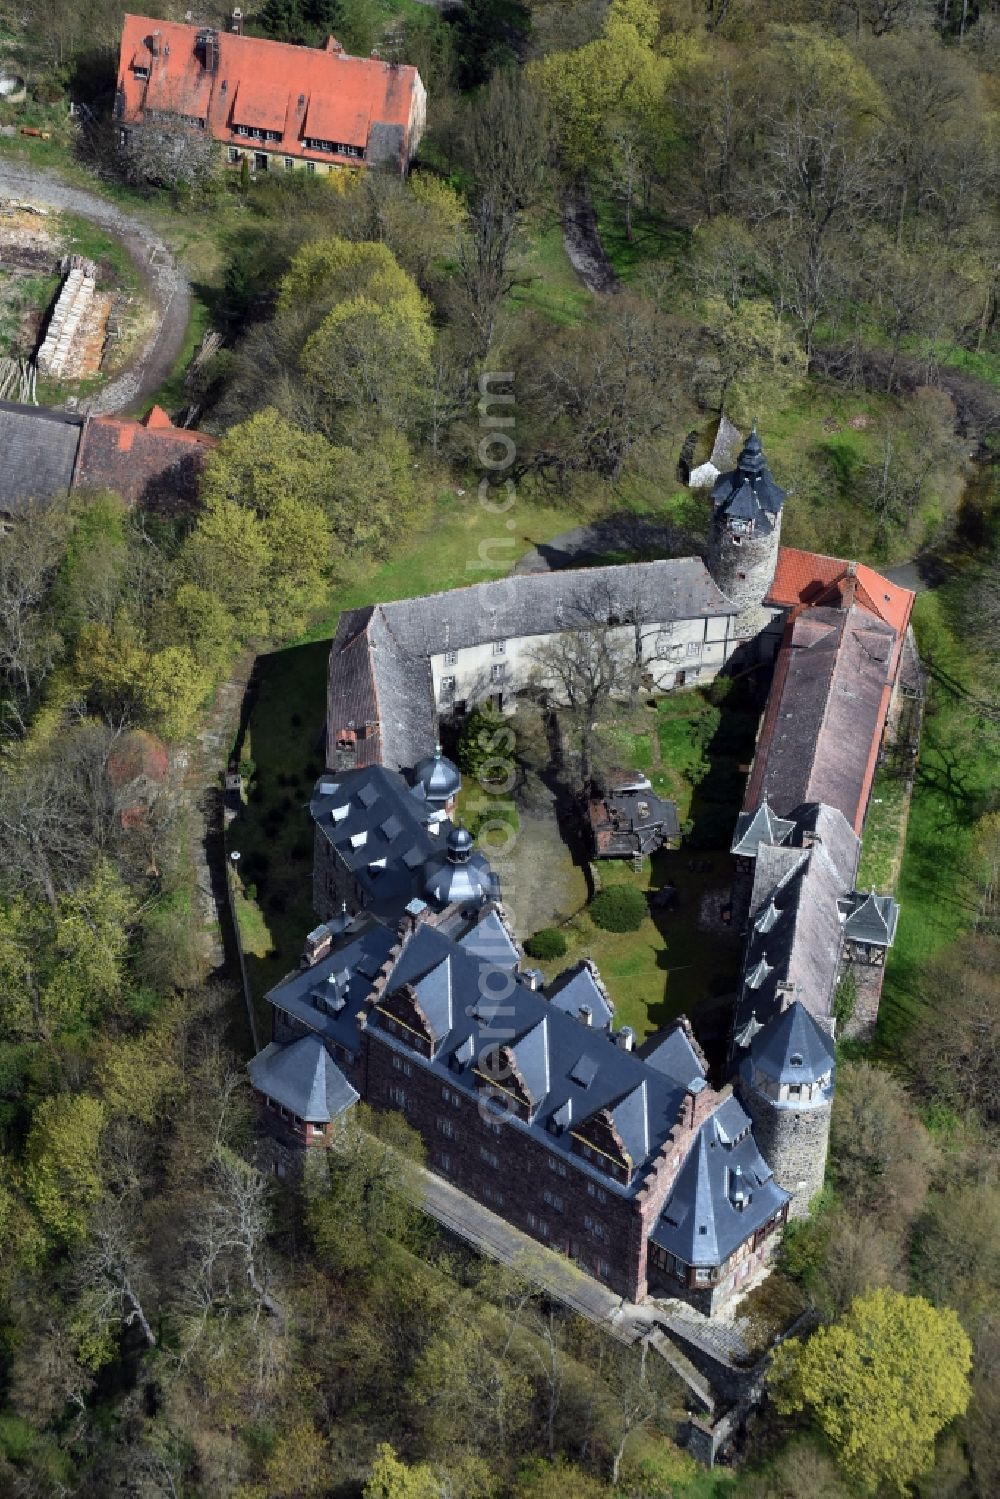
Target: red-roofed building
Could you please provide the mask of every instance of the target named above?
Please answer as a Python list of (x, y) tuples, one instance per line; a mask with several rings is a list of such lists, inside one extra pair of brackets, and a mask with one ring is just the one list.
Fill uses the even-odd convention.
[(405, 172), (421, 138), (426, 116), (426, 92), (416, 68), (377, 59), (349, 57), (332, 36), (321, 50), (142, 16), (126, 15), (122, 35), (115, 111), (120, 143), (127, 144), (131, 132), (164, 116), (206, 131), (223, 144), (229, 164), (238, 165), (247, 157), (254, 171), (303, 169), (319, 174), (376, 162)]
[(174, 515), (188, 509), (196, 502), (198, 481), (206, 456), (218, 440), (208, 434), (174, 427), (165, 411), (156, 406), (140, 421), (114, 416), (88, 417), (84, 422), (72, 480), (72, 488), (111, 489), (121, 496), (129, 506)]
[(786, 547), (779, 550), (777, 568), (764, 604), (789, 608), (798, 604), (844, 606), (849, 579), (854, 579), (854, 600), (892, 626), (902, 637), (907, 627), (914, 597), (912, 592), (891, 582), (870, 567), (823, 555)]

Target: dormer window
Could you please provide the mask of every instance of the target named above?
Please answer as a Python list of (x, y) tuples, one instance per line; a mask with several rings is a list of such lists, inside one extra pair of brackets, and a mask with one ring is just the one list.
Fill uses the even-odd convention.
[(144, 66), (135, 66), (133, 70), (134, 71), (134, 75), (137, 79), (146, 80), (149, 78), (149, 68)]

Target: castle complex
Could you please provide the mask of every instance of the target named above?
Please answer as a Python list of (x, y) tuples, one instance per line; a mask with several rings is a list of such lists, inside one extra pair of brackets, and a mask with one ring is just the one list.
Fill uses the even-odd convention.
[[(879, 749), (916, 664), (908, 625), (913, 596), (865, 567), (778, 547), (784, 501), (755, 431), (713, 489), (708, 556), (520, 577), (344, 613), (330, 653), (326, 772), (313, 791), (314, 904), (321, 923), (308, 937), (302, 967), (272, 990), (273, 1039), (249, 1066), (277, 1162), (286, 1163), (289, 1146), (326, 1146), (353, 1101), (402, 1111), (424, 1139), (430, 1168), (537, 1240), (567, 1254), (630, 1302), (650, 1295), (681, 1298), (710, 1316), (764, 1265), (789, 1214), (803, 1214), (823, 1182), (835, 1075), (835, 994), (849, 972), (858, 996), (851, 1033), (870, 1034), (899, 910), (890, 896), (856, 888), (861, 839)], [(543, 646), (567, 632), (598, 628), (634, 663), (649, 691), (664, 692), (756, 663), (774, 669), (744, 803), (733, 834), (733, 910), (746, 941), (724, 1076), (713, 1081), (690, 1024), (683, 1019), (638, 1050), (592, 963), (579, 963), (551, 982), (526, 966), (506, 919), (498, 877), (453, 816), (461, 776), (437, 746), (437, 725), (487, 698), (503, 709), (529, 685), (559, 705), (559, 684), (545, 676)]]

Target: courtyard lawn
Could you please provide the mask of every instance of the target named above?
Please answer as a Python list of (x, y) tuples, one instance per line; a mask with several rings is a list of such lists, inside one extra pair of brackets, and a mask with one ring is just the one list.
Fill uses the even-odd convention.
[(565, 958), (541, 965), (548, 978), (585, 957), (596, 962), (616, 1007), (616, 1024), (631, 1026), (640, 1041), (683, 1014), (694, 1017), (706, 1002), (734, 992), (743, 948), (739, 936), (703, 931), (697, 922), (702, 903), (721, 904), (728, 898), (733, 863), (726, 849), (692, 858), (686, 851), (657, 853), (638, 874), (627, 861), (602, 861), (598, 871), (603, 888), (616, 883), (631, 883), (647, 894), (669, 881), (677, 887), (679, 903), (675, 909), (647, 916), (636, 932), (614, 933), (595, 926), (585, 908), (561, 928), (570, 945)]
[[(681, 850), (659, 852), (637, 873), (628, 860), (600, 860), (596, 870), (602, 886), (630, 882), (648, 894), (671, 882), (679, 892), (676, 908), (652, 911), (635, 933), (611, 933), (596, 927), (585, 908), (561, 926), (570, 946), (565, 958), (541, 965), (548, 978), (585, 956), (596, 961), (615, 1004), (618, 1023), (629, 1025), (641, 1040), (683, 1013), (693, 1016), (707, 1004), (735, 991), (743, 942), (720, 922), (719, 911), (728, 901), (733, 872), (729, 843), (742, 798), (745, 766), (751, 759), (759, 714), (750, 684), (744, 681), (714, 694), (708, 689), (677, 692), (645, 704), (605, 727), (601, 736), (621, 767), (644, 769), (658, 793), (676, 800), (681, 824), (690, 823), (690, 833)], [(703, 913), (712, 921), (709, 930), (700, 923)]]

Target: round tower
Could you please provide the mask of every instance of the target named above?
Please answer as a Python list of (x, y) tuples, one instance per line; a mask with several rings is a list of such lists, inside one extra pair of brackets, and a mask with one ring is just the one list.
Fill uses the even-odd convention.
[(823, 1184), (828, 1147), (833, 1094), (834, 1042), (801, 1003), (795, 1001), (761, 1028), (754, 1017), (735, 1038), (744, 1052), (739, 1068), (737, 1089), (752, 1123), (754, 1137), (778, 1184), (792, 1195), (789, 1217), (804, 1217)]
[(785, 492), (773, 481), (755, 426), (738, 457), (736, 469), (721, 475), (710, 492), (713, 511), (706, 564), (719, 589), (737, 606), (736, 634), (741, 640), (753, 637), (767, 624), (771, 616), (761, 605), (770, 588), (776, 567)]

